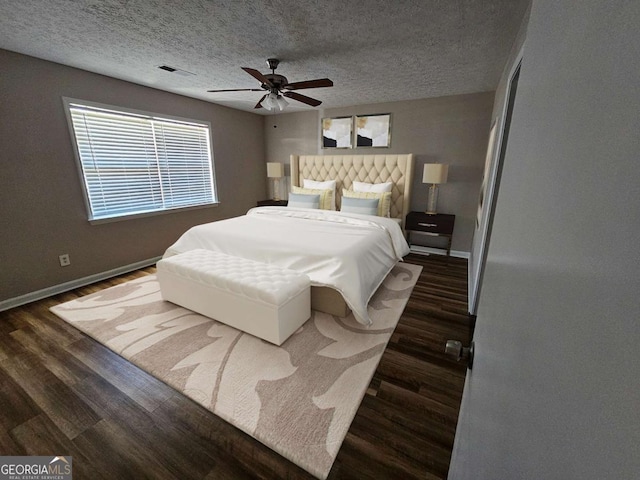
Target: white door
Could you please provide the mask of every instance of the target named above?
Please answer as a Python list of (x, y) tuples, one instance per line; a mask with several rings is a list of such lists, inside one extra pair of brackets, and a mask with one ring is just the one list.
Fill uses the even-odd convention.
[(640, 197), (640, 1), (603, 2), (599, 0), (533, 0), (518, 89), (477, 312), (474, 367), (467, 376), (449, 476), (449, 480), (640, 479)]

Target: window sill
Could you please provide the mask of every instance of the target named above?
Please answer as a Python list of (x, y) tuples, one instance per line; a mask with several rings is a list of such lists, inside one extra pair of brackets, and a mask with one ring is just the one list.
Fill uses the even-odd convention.
[(193, 210), (209, 208), (214, 208), (220, 205), (220, 201), (215, 203), (203, 205), (184, 207), (171, 209), (148, 212), (136, 214), (132, 214), (98, 219), (90, 219), (88, 220), (91, 225), (97, 225), (142, 218), (161, 215), (178, 213)]

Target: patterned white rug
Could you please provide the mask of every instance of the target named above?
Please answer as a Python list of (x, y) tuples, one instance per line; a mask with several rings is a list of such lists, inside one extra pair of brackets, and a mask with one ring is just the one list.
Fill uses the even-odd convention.
[(419, 266), (400, 263), (390, 273), (372, 299), (368, 308), (374, 325), (367, 328), (356, 322), (352, 316), (343, 319), (314, 311), (310, 320), (279, 347), (200, 315), (162, 300), (155, 275), (140, 278), (51, 308), (52, 312), (140, 367), (319, 478), (326, 478), (388, 342), (421, 271)]

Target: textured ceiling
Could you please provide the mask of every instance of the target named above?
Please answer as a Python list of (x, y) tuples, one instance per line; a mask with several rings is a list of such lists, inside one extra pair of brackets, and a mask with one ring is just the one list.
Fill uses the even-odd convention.
[[(273, 56), (282, 60), (277, 72), (287, 77), (290, 82), (327, 77), (333, 80), (334, 87), (299, 91), (324, 102), (321, 107), (337, 107), (442, 96), (494, 90), (529, 0), (236, 0), (0, 0), (0, 47), (9, 50), (175, 93), (257, 113), (266, 113), (264, 109), (252, 109), (262, 94), (258, 92), (206, 93), (208, 89), (257, 88), (259, 83), (239, 67), (251, 67), (267, 73), (266, 59)], [(167, 65), (196, 74), (192, 76), (180, 76), (157, 69), (161, 65)], [(292, 101), (287, 111), (312, 110), (308, 106)]]

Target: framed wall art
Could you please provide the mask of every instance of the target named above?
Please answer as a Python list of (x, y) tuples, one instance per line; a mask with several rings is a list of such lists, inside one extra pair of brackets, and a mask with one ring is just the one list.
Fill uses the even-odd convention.
[(390, 146), (391, 132), (390, 133), (391, 122), (391, 114), (376, 114), (372, 115), (357, 115), (355, 118), (356, 140), (356, 147), (379, 147), (386, 148)]
[(476, 219), (476, 229), (479, 229), (482, 222), (484, 205), (487, 193), (487, 189), (489, 178), (490, 167), (495, 153), (494, 148), (497, 122), (495, 120), (490, 131), (487, 151), (485, 161), (484, 171), (480, 189), (477, 212)]
[(323, 118), (321, 124), (322, 144), (322, 148), (352, 148), (352, 117), (345, 117)]

